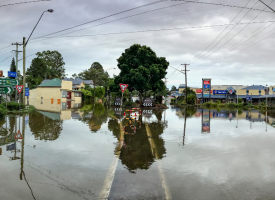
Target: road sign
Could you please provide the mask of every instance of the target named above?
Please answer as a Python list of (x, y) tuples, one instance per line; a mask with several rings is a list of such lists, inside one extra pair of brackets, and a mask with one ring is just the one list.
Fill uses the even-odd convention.
[(11, 151), (16, 149), (16, 143), (11, 144), (6, 146), (6, 151)]
[(25, 92), (25, 96), (29, 96), (29, 92)]
[(15, 136), (15, 139), (23, 139), (22, 135), (19, 129)]
[(0, 77), (4, 76), (3, 75), (3, 71), (1, 69), (0, 71)]
[(29, 92), (29, 88), (26, 87), (25, 90), (25, 92)]
[(16, 88), (19, 94), (20, 94), (23, 89), (23, 85), (16, 85)]
[(119, 106), (117, 105), (121, 105), (121, 98), (116, 98), (114, 104), (114, 105)]
[(122, 91), (123, 92), (127, 89), (128, 85), (129, 84), (123, 84), (121, 83), (119, 84)]
[(247, 97), (246, 100), (250, 101), (251, 99), (251, 97)]
[(8, 71), (8, 77), (15, 78), (17, 77), (17, 72), (14, 72)]
[(152, 99), (148, 98), (146, 98), (143, 103), (143, 106), (150, 107), (154, 106), (153, 105), (153, 103)]
[(14, 91), (12, 87), (0, 87), (0, 94), (9, 94), (13, 92)]
[(15, 86), (19, 84), (19, 81), (15, 79), (4, 78), (0, 78), (0, 87), (3, 86), (1, 87), (6, 86)]

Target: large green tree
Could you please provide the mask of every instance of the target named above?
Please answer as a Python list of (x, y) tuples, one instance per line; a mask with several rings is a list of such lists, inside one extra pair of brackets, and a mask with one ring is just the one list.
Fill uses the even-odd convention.
[(135, 90), (139, 91), (140, 98), (142, 101), (142, 96), (143, 92), (150, 90), (155, 92), (162, 91), (165, 85), (162, 80), (167, 73), (166, 71), (169, 65), (169, 64), (164, 57), (157, 57), (156, 53), (149, 47), (145, 46), (142, 46), (138, 44), (133, 44), (130, 48), (126, 49), (124, 53), (117, 59), (118, 63), (118, 67), (121, 71), (119, 75), (115, 77), (114, 81), (117, 88), (119, 83), (129, 84), (129, 91)]
[(27, 69), (26, 76), (26, 80), (28, 84), (31, 89), (34, 88), (42, 82), (45, 78), (47, 70), (47, 67), (43, 60), (44, 59), (38, 58), (34, 58), (32, 61), (30, 68)]
[(94, 62), (88, 70), (84, 70), (84, 71), (78, 74), (78, 77), (84, 80), (93, 80), (94, 86), (94, 101), (95, 99), (95, 86), (102, 86), (107, 87), (108, 83), (108, 78), (109, 76), (107, 72), (105, 72), (102, 66), (99, 62)]
[(173, 85), (171, 88), (171, 91), (176, 91), (177, 90), (176, 86)]
[[(14, 58), (13, 58), (10, 66), (10, 70), (8, 71), (15, 72), (16, 72), (16, 66)], [(10, 77), (12, 79), (16, 79), (14, 77)]]
[(51, 78), (49, 79), (56, 78), (62, 79), (66, 77), (65, 70), (65, 63), (61, 54), (57, 51), (49, 51), (49, 50), (47, 51), (39, 52), (36, 54), (38, 59), (39, 58), (42, 59), (47, 68), (46, 72), (45, 74), (46, 78)]

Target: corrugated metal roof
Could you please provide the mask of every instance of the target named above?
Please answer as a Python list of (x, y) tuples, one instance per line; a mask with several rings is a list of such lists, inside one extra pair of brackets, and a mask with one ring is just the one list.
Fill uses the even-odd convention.
[(49, 80), (45, 82), (44, 83), (39, 85), (38, 87), (61, 87), (61, 80), (56, 78), (56, 79)]
[(253, 86), (249, 86), (242, 89), (249, 90), (265, 90), (267, 87), (260, 85), (251, 85)]

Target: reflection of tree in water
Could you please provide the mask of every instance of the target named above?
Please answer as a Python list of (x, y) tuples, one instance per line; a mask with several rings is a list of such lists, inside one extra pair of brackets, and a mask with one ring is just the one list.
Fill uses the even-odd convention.
[[(142, 124), (140, 129), (137, 130), (135, 135), (124, 135), (124, 144), (121, 150), (120, 157), (122, 164), (126, 165), (129, 171), (133, 173), (138, 169), (148, 169), (152, 164), (156, 158), (154, 158), (152, 152), (152, 148), (150, 145), (146, 131), (145, 125)], [(163, 133), (164, 125), (160, 123), (154, 122), (148, 125), (151, 131), (153, 139), (156, 145), (154, 151), (157, 151), (160, 160), (163, 156), (166, 152), (163, 139), (159, 137)], [(108, 126), (109, 130), (113, 132), (114, 135), (119, 141), (120, 137), (120, 126), (116, 119), (109, 119)], [(126, 125), (127, 121), (123, 119), (123, 126)]]
[(63, 121), (59, 120), (54, 120), (50, 118), (45, 116), (42, 114), (38, 112), (31, 112), (29, 116), (29, 126), (32, 133), (35, 137), (35, 139), (44, 140), (56, 140), (59, 136), (63, 128), (62, 125), (63, 125)]
[[(89, 128), (90, 128), (92, 132), (96, 132), (99, 130), (100, 130), (102, 124), (107, 122), (108, 112), (108, 111), (109, 110), (105, 109), (104, 105), (100, 103), (96, 103), (94, 107), (93, 108), (93, 104), (86, 105), (85, 104), (81, 110), (82, 111), (84, 111), (84, 116), (81, 120), (86, 123), (89, 124)], [(88, 114), (92, 112), (92, 116), (89, 115)], [(89, 117), (84, 117), (87, 116)]]

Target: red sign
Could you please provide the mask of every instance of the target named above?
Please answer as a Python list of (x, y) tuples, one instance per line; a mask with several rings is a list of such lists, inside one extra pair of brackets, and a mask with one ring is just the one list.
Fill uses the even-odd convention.
[(129, 84), (123, 84), (121, 83), (119, 84), (122, 91), (123, 92), (127, 89), (128, 85)]
[(204, 82), (205, 85), (209, 85), (210, 83), (210, 81), (204, 81)]
[[(202, 89), (198, 89), (197, 88), (196, 93), (202, 93)], [(213, 93), (213, 90), (211, 90), (211, 93)], [(208, 92), (209, 92), (209, 91), (208, 90)]]
[(15, 139), (23, 139), (22, 135), (19, 129), (15, 136)]
[(24, 86), (22, 85), (16, 85), (16, 88), (19, 94), (20, 94), (23, 89)]

